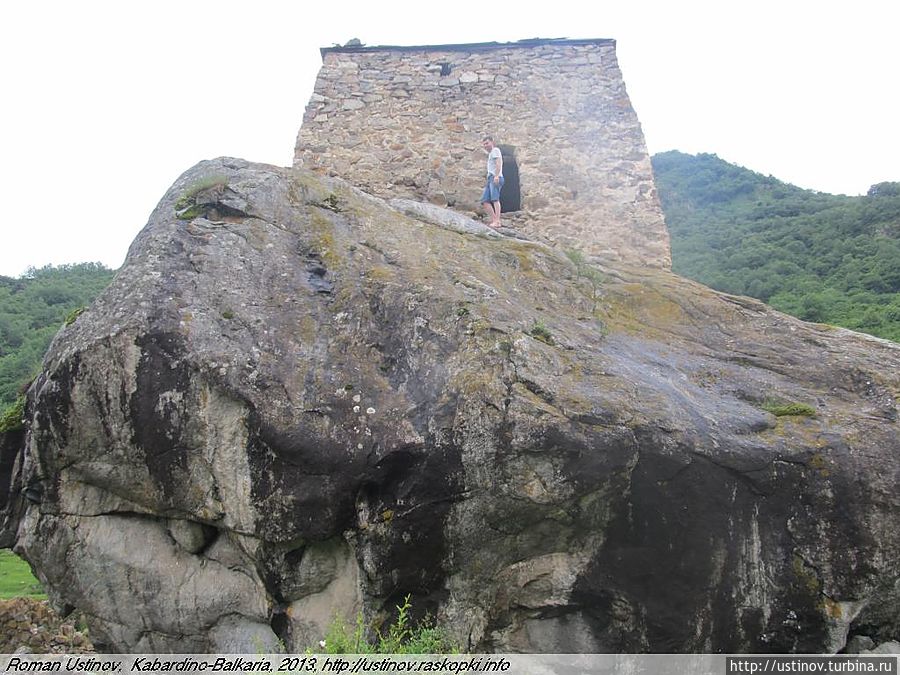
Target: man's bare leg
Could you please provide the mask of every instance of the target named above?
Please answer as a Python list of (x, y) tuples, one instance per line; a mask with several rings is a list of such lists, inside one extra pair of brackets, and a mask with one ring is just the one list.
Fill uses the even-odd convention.
[(495, 213), (495, 218), (493, 222), (493, 226), (499, 228), (501, 225), (500, 221), (501, 211), (501, 201), (492, 202)]
[(499, 217), (495, 211), (494, 204), (500, 205), (498, 202), (483, 202), (483, 206), (486, 212), (490, 217), (489, 225), (492, 227), (497, 227), (499, 223)]

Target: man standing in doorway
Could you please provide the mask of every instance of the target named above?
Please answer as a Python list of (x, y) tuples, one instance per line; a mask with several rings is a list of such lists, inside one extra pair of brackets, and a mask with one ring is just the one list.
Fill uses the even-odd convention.
[(500, 192), (505, 182), (502, 171), (503, 163), (501, 151), (494, 143), (492, 137), (484, 136), (482, 143), (483, 147), (488, 154), (487, 163), (487, 183), (482, 195), (481, 200), (485, 210), (491, 217), (490, 226), (495, 229), (500, 227), (501, 206), (500, 201)]

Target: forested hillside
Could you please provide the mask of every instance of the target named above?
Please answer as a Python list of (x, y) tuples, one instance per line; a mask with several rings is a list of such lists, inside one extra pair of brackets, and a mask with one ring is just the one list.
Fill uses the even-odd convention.
[(67, 318), (72, 319), (77, 310), (89, 304), (109, 283), (114, 272), (96, 262), (31, 269), (20, 278), (0, 277), (0, 411), (13, 404), (28, 381), (37, 374), (42, 358), (53, 336)]
[(731, 164), (707, 153), (695, 156), (674, 151), (658, 154), (652, 158), (656, 180), (672, 243), (673, 271), (722, 291), (759, 298), (780, 310), (810, 321), (831, 323), (900, 342), (900, 183), (881, 183), (872, 187), (866, 196), (854, 197), (831, 195), (802, 189)]

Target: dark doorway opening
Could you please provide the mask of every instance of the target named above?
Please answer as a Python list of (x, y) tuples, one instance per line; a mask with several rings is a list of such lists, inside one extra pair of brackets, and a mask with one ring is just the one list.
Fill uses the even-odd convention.
[(505, 213), (519, 211), (521, 208), (521, 195), (519, 170), (515, 154), (515, 147), (502, 144), (498, 146), (501, 151), (503, 158), (503, 166), (504, 186), (501, 192), (501, 211)]

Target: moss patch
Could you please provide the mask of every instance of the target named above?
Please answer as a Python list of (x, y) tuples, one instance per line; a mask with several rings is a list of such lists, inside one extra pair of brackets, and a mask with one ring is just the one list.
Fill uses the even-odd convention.
[(827, 461), (821, 453), (817, 452), (812, 455), (809, 462), (809, 466), (818, 472), (823, 478), (827, 478), (830, 474)]
[(320, 213), (312, 213), (309, 223), (311, 227), (313, 238), (311, 243), (313, 248), (328, 268), (332, 269), (339, 266), (341, 262), (341, 258), (338, 252), (338, 247), (335, 237), (334, 224)]
[(787, 401), (787, 402), (768, 399), (761, 406), (762, 409), (778, 417), (789, 416), (795, 416), (812, 417), (816, 415), (816, 410), (811, 405), (795, 402)]
[(69, 326), (76, 321), (79, 316), (85, 311), (86, 307), (80, 307), (73, 310), (65, 316), (64, 322), (65, 326)]
[(598, 311), (595, 316), (605, 318), (607, 327), (629, 333), (639, 333), (645, 336), (652, 336), (660, 338), (671, 333), (673, 328), (687, 323), (682, 304), (657, 288), (647, 284), (627, 282), (616, 286), (613, 292), (605, 295), (604, 307), (605, 313)]
[(811, 595), (815, 596), (820, 592), (822, 584), (814, 570), (805, 561), (800, 555), (794, 554), (792, 558), (792, 568), (798, 583)]
[(6, 408), (0, 416), (0, 433), (21, 430), (24, 426), (24, 419), (25, 397), (23, 394), (11, 405)]

